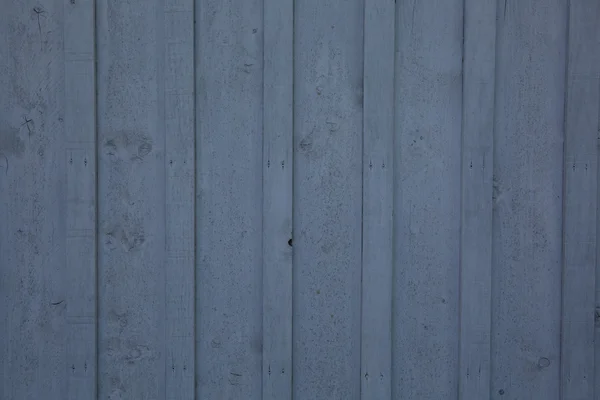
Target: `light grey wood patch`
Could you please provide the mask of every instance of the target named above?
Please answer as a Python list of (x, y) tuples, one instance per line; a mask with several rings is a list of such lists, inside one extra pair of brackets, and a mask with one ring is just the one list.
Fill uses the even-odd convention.
[(103, 399), (166, 399), (167, 360), (166, 271), (165, 154), (166, 128), (164, 88), (165, 84), (165, 5), (162, 0), (96, 1), (98, 112), (98, 199), (99, 235), (98, 239), (99, 319), (99, 397)]
[(490, 395), (491, 339), (491, 302), (492, 238), (493, 150), (495, 63), (496, 23), (496, 0), (465, 0), (464, 20), (462, 144), (461, 220), (460, 275), (460, 353), (459, 400), (488, 399)]
[(597, 164), (598, 151), (597, 146), (600, 99), (600, 52), (596, 51), (600, 48), (600, 3), (596, 1), (571, 1), (569, 7), (566, 96), (565, 119), (564, 167), (563, 240), (561, 362), (561, 395), (563, 399), (594, 399), (595, 356), (593, 351), (595, 335), (596, 251), (598, 175)]
[(395, 249), (393, 335), (393, 397), (398, 399), (427, 398), (455, 398), (458, 390), (459, 268), (461, 148), (463, 7), (462, 0), (421, 2), (409, 0), (398, 0), (397, 5), (397, 22), (395, 152)]
[(62, 0), (40, 2), (2, 2), (0, 14), (0, 370), (0, 399), (67, 399), (66, 337), (68, 330), (65, 319), (65, 298), (67, 294), (65, 261), (65, 166), (64, 151), (65, 73), (63, 32), (64, 20)]
[[(166, 329), (165, 334), (166, 390), (167, 400), (194, 399), (195, 387), (194, 291), (195, 285), (195, 120), (194, 94), (176, 94), (181, 90), (194, 90), (194, 0), (165, 0), (164, 27), (165, 86), (164, 113), (165, 122), (166, 220), (165, 263)], [(179, 12), (167, 12), (176, 7)]]
[(261, 0), (201, 0), (196, 2), (196, 119), (197, 161), (196, 172), (197, 194), (196, 222), (197, 228), (196, 293), (197, 397), (201, 399), (217, 399), (260, 398), (262, 393), (262, 289), (263, 247), (262, 243), (263, 167), (262, 149), (263, 145), (263, 13)]
[(499, 0), (497, 11), (496, 103), (494, 141), (492, 306), (492, 399), (559, 399), (559, 389), (561, 280), (563, 138), (567, 9), (564, 0), (542, 1), (536, 0), (510, 1)]
[(292, 260), (293, 244), (292, 232), (293, 124), (293, 0), (264, 0), (263, 11), (264, 28), (263, 35), (264, 56), (263, 75), (263, 219), (263, 315), (262, 400), (292, 400)]
[[(67, 317), (90, 317), (93, 322), (85, 325), (68, 323), (67, 328), (67, 359), (68, 389), (67, 398), (76, 400), (97, 399), (97, 372), (96, 311), (97, 307), (96, 276), (96, 106), (94, 49), (95, 45), (95, 1), (83, 1), (79, 2), (63, 1), (64, 18), (65, 88), (64, 134), (65, 138), (66, 192), (66, 241), (65, 298), (57, 301), (64, 301)], [(86, 230), (89, 234), (77, 235)]]
[(293, 228), (294, 246), (293, 397), (299, 399), (358, 399), (360, 395), (361, 250), (363, 90), (363, 46), (364, 2), (360, 0), (309, 0), (295, 3), (294, 26), (294, 187)]
[(384, 0), (365, 0), (364, 28), (363, 161), (362, 269), (361, 354), (361, 400), (391, 399), (392, 331), (393, 236), (393, 200), (394, 108), (395, 22), (395, 2)]

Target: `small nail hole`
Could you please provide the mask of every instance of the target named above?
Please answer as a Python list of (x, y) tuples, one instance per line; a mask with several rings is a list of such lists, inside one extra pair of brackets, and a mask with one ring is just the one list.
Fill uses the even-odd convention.
[(289, 239), (288, 241), (288, 245), (291, 247), (293, 244), (292, 239)]

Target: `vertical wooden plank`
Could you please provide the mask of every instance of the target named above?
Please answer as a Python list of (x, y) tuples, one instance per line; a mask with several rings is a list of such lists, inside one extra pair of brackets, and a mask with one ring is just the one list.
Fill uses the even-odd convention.
[[(13, 177), (9, 182), (8, 175), (9, 157), (9, 146), (13, 149), (16, 142), (17, 149), (22, 147), (13, 139), (18, 136), (18, 131), (8, 126), (6, 113), (8, 96), (0, 98), (0, 159), (0, 218), (4, 221), (0, 226), (0, 371), (2, 375), (0, 379), (0, 394), (5, 398), (9, 396), (12, 389), (10, 379), (14, 379), (9, 360), (11, 356), (11, 333), (12, 329), (11, 322), (13, 314), (12, 307), (14, 285), (19, 276), (14, 271), (7, 268), (16, 256), (7, 252), (15, 238), (11, 240), (12, 230), (9, 225), (9, 206), (13, 200), (8, 195), (8, 189), (14, 185)], [(10, 27), (9, 22), (17, 10), (7, 7), (0, 17), (0, 88), (5, 94), (10, 88), (11, 82), (10, 78), (11, 64), (8, 57), (11, 46), (9, 31)]]
[(293, 397), (300, 399), (358, 399), (360, 395), (360, 342), (361, 275), (362, 161), (363, 45), (364, 0), (310, 0), (295, 3), (294, 26), (294, 152), (294, 252)]
[[(9, 361), (10, 353), (10, 338), (11, 303), (14, 279), (11, 272), (6, 266), (14, 256), (9, 256), (7, 249), (10, 244), (8, 239), (11, 234), (8, 227), (9, 217), (8, 207), (10, 199), (7, 195), (9, 186), (8, 175), (8, 166), (9, 162), (7, 152), (7, 134), (5, 110), (5, 99), (0, 99), (1, 108), (0, 113), (0, 160), (0, 217), (4, 223), (0, 225), (0, 371), (3, 375), (0, 379), (0, 394), (4, 397), (8, 397), (9, 389), (7, 382), (10, 377), (10, 365)], [(10, 68), (7, 57), (10, 47), (9, 37), (8, 33), (10, 17), (14, 11), (6, 7), (5, 11), (0, 16), (0, 90), (6, 91), (10, 84), (9, 72)]]
[(94, 0), (63, 0), (64, 14), (65, 93), (65, 113), (64, 120), (66, 180), (66, 263), (65, 276), (67, 328), (67, 353), (68, 387), (67, 399), (88, 400), (96, 399), (96, 367), (97, 363), (96, 342), (96, 164), (95, 50)]
[(561, 280), (563, 139), (567, 11), (567, 2), (563, 0), (499, 0), (497, 14), (496, 108), (494, 142), (492, 316), (492, 399), (559, 399), (559, 387)]
[(165, 58), (165, 109), (166, 215), (166, 261), (165, 265), (166, 327), (165, 335), (166, 345), (165, 356), (167, 365), (166, 384), (166, 398), (172, 400), (193, 399), (195, 391), (194, 381), (195, 377), (194, 297), (195, 241), (195, 123), (194, 80), (194, 0), (165, 0), (164, 30), (165, 38), (164, 46)]
[(165, 300), (166, 281), (165, 272), (165, 157), (164, 92), (165, 80), (163, 58), (166, 44), (164, 38), (164, 4), (162, 0), (97, 1), (97, 49), (99, 169), (98, 184), (98, 220), (100, 231), (98, 257), (99, 301), (99, 398), (162, 399), (166, 397)]
[(595, 365), (594, 361), (596, 248), (597, 166), (597, 143), (600, 100), (600, 51), (600, 1), (570, 1), (569, 8), (565, 126), (564, 161), (563, 246), (561, 359), (561, 394), (563, 399), (593, 399)]
[(197, 398), (202, 399), (215, 399), (260, 398), (262, 393), (262, 271), (263, 249), (262, 241), (263, 171), (262, 141), (263, 91), (263, 13), (261, 0), (196, 0), (196, 11), (197, 141), (197, 244), (198, 258), (196, 262), (197, 318), (196, 332), (197, 348)]
[[(595, 322), (594, 341), (594, 400), (600, 400), (600, 278), (600, 195), (600, 182), (596, 182), (597, 190), (596, 219), (596, 243), (595, 290), (595, 307), (594, 318)], [(597, 145), (597, 176), (600, 180), (600, 108), (598, 111), (599, 115)]]
[(0, 274), (1, 286), (0, 355), (3, 373), (0, 379), (0, 397), (4, 399), (63, 399), (67, 397), (67, 387), (65, 301), (65, 201), (64, 112), (64, 81), (65, 75), (63, 45), (63, 0), (3, 2), (0, 14), (0, 214)]
[(364, 53), (363, 180), (362, 253), (361, 369), (361, 399), (391, 399), (392, 327), (393, 239), (393, 193), (394, 90), (395, 40), (395, 2), (384, 0), (365, 0), (364, 13)]
[[(594, 319), (595, 321), (594, 342), (594, 400), (600, 400), (600, 314), (600, 231), (600, 184), (597, 180), (596, 184), (597, 188), (596, 219), (596, 241), (595, 292), (595, 306)], [(600, 178), (600, 104), (599, 106), (598, 134), (597, 141), (597, 178)]]
[(427, 1), (399, 0), (397, 4), (396, 114), (395, 195), (395, 238), (393, 370), (394, 375), (393, 398), (448, 399), (456, 397), (458, 390), (459, 274), (461, 147), (463, 0), (439, 0)]
[(461, 210), (460, 285), (460, 353), (459, 400), (490, 398), (491, 293), (492, 241), (492, 204), (494, 103), (496, 22), (496, 0), (464, 0), (463, 82)]
[(264, 23), (263, 38), (264, 57), (263, 74), (263, 265), (263, 309), (262, 400), (292, 400), (292, 233), (293, 125), (293, 0), (264, 0), (263, 19)]

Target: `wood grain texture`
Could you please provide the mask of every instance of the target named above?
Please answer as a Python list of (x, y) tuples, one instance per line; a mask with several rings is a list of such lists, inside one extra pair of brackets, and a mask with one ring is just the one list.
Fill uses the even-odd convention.
[(263, 38), (264, 54), (263, 77), (263, 221), (263, 313), (262, 400), (292, 400), (292, 251), (293, 247), (292, 230), (293, 160), (293, 0), (265, 0), (263, 14), (264, 25)]
[(356, 399), (360, 397), (360, 332), (362, 169), (363, 30), (364, 18), (362, 0), (311, 0), (295, 3), (294, 70), (294, 292), (294, 369), (293, 390), (294, 398)]
[(164, 75), (165, 160), (166, 176), (165, 186), (166, 216), (165, 269), (166, 323), (165, 328), (166, 396), (167, 400), (193, 399), (195, 391), (195, 253), (195, 119), (194, 72), (194, 0), (164, 0), (164, 56), (165, 60)]
[(365, 0), (364, 30), (363, 169), (362, 261), (361, 356), (361, 399), (391, 399), (392, 328), (393, 224), (394, 122), (395, 3), (387, 0)]
[(262, 275), (263, 247), (262, 242), (263, 172), (262, 141), (263, 93), (263, 23), (262, 0), (202, 0), (196, 2), (196, 11), (197, 165), (196, 175), (198, 192), (196, 213), (198, 258), (196, 262), (197, 319), (196, 330), (198, 369), (196, 396), (201, 399), (217, 399), (260, 398), (262, 393)]
[(492, 212), (493, 146), (496, 24), (496, 0), (466, 0), (464, 4), (463, 92), (462, 135), (461, 220), (460, 269), (460, 353), (459, 400), (490, 398), (491, 337)]
[(600, 3), (593, 0), (111, 0), (0, 1), (0, 379), (0, 399), (111, 399), (317, 399), (600, 400), (600, 211), (598, 134), (600, 121)]
[(98, 240), (99, 318), (99, 398), (109, 398), (164, 399), (166, 395), (166, 337), (165, 214), (165, 68), (164, 5), (162, 1), (131, 0), (97, 2), (98, 156), (99, 167), (98, 184), (98, 220), (100, 232)]
[(539, 0), (509, 1), (500, 0), (498, 4), (496, 84), (496, 110), (494, 140), (493, 259), (492, 286), (492, 399), (559, 399), (559, 389), (562, 228), (562, 196), (564, 109), (567, 8), (564, 0), (543, 1)]
[(97, 203), (96, 190), (96, 106), (95, 75), (95, 1), (88, 0), (78, 2), (64, 1), (65, 116), (64, 121), (66, 180), (66, 236), (65, 303), (67, 319), (67, 354), (68, 388), (67, 399), (78, 400), (91, 400), (97, 398), (97, 340), (96, 245), (97, 241), (96, 210)]
[(40, 2), (4, 2), (0, 14), (0, 218), (0, 361), (2, 375), (0, 379), (0, 399), (67, 399), (66, 300), (68, 294), (65, 249), (65, 224), (66, 218), (64, 130), (65, 94), (64, 80), (65, 74), (63, 31), (64, 19), (62, 0)]
[(600, 48), (600, 4), (596, 1), (571, 1), (569, 9), (565, 120), (564, 164), (563, 243), (561, 361), (561, 399), (593, 399), (595, 366), (594, 353), (589, 349), (594, 348), (595, 328), (594, 316), (595, 312), (596, 243), (597, 221), (596, 217), (598, 182), (597, 159), (598, 124), (600, 103), (600, 53), (591, 49)]
[[(596, 227), (596, 243), (595, 290), (594, 331), (594, 400), (600, 400), (600, 366), (600, 339), (600, 258), (600, 183), (597, 181)], [(599, 112), (597, 147), (599, 150), (597, 154), (597, 173), (599, 179), (600, 177), (600, 109)]]
[(410, 0), (399, 0), (397, 4), (396, 107), (395, 180), (395, 249), (393, 335), (393, 398), (402, 399), (408, 398), (436, 399), (456, 397), (458, 389), (459, 297), (460, 203), (461, 155), (462, 69), (463, 15), (462, 0), (421, 2)]

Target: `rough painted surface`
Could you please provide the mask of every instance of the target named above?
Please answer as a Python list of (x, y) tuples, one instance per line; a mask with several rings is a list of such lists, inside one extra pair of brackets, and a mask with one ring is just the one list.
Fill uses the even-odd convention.
[(4, 3), (0, 15), (0, 288), (0, 364), (2, 368), (0, 395), (1, 399), (67, 399), (67, 356), (67, 335), (72, 329), (66, 325), (67, 297), (72, 293), (65, 278), (67, 205), (65, 193), (65, 128), (64, 85), (65, 73), (63, 32), (64, 18), (62, 1), (54, 0), (41, 4), (29, 1)]
[(68, 387), (67, 400), (91, 400), (97, 398), (97, 289), (96, 272), (97, 237), (96, 214), (97, 205), (96, 186), (97, 181), (96, 154), (96, 116), (95, 63), (94, 45), (95, 41), (94, 5), (92, 1), (64, 2), (65, 115), (64, 120), (66, 183), (66, 263), (63, 277), (66, 289), (65, 304), (67, 321), (67, 355)]
[(364, 31), (363, 164), (362, 266), (361, 343), (361, 399), (390, 399), (392, 383), (392, 310), (393, 272), (393, 204), (394, 186), (393, 182), (394, 168), (394, 70), (394, 40), (395, 20), (394, 3), (386, 0), (365, 0)]
[(223, 399), (260, 398), (262, 377), (262, 273), (263, 249), (262, 242), (263, 172), (262, 141), (263, 47), (262, 2), (255, 0), (207, 0), (196, 3), (196, 24), (197, 152), (197, 203), (196, 316), (197, 361), (197, 399)]
[(165, 85), (164, 64), (164, 4), (160, 1), (132, 0), (122, 1), (97, 2), (96, 18), (97, 28), (98, 101), (97, 108), (99, 169), (98, 174), (98, 235), (99, 368), (98, 372), (99, 394), (100, 399), (164, 399), (166, 366), (165, 341), (166, 299), (165, 254), (166, 250), (165, 213), (165, 140), (164, 89)]
[(558, 0), (548, 1), (527, 0), (517, 2), (500, 0), (498, 8), (496, 75), (496, 108), (494, 142), (492, 314), (492, 399), (559, 399), (559, 393), (562, 239), (562, 197), (565, 71), (567, 15), (566, 1)]
[(195, 306), (194, 290), (195, 244), (195, 125), (194, 66), (194, 0), (164, 0), (164, 48), (157, 51), (164, 51), (164, 85), (165, 185), (165, 236), (165, 357), (166, 367), (165, 384), (166, 400), (194, 399), (195, 387)]
[(263, 42), (264, 46), (263, 97), (263, 278), (263, 312), (262, 396), (263, 400), (292, 400), (292, 266), (293, 250), (292, 225), (293, 177), (293, 0), (265, 0), (264, 5), (264, 23)]
[(345, 400), (474, 399), (591, 400), (600, 394), (600, 297), (598, 229), (598, 119), (600, 112), (600, 6), (596, 0), (453, 0), (449, 1), (377, 0), (150, 0), (25, 0), (4, 3), (0, 15), (0, 399), (49, 399), (341, 399)]
[(597, 148), (599, 130), (600, 84), (600, 52), (588, 51), (600, 45), (600, 3), (572, 1), (569, 8), (567, 67), (566, 76), (564, 166), (563, 245), (561, 359), (561, 396), (565, 399), (592, 399), (594, 395), (595, 355), (590, 349), (594, 348), (595, 322), (591, 316), (595, 314), (596, 243), (598, 191)]
[(422, 1), (402, 0), (397, 3), (396, 56), (395, 185), (394, 213), (395, 227), (393, 380), (392, 397), (400, 399), (424, 398), (432, 399), (453, 398), (458, 391), (459, 261), (460, 226), (462, 55), (463, 14), (462, 1), (456, 0)]
[(494, 120), (496, 13), (496, 0), (469, 0), (465, 2), (464, 17), (462, 143), (461, 221), (460, 252), (461, 261), (460, 289), (459, 399), (464, 400), (489, 398), (490, 391), (491, 345), (491, 300), (492, 244), (493, 144)]
[(357, 399), (360, 395), (360, 324), (362, 175), (363, 37), (363, 2), (359, 0), (312, 0), (295, 3), (294, 134), (294, 305), (293, 336), (294, 340), (293, 395), (299, 399)]

